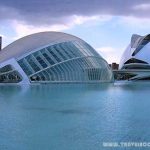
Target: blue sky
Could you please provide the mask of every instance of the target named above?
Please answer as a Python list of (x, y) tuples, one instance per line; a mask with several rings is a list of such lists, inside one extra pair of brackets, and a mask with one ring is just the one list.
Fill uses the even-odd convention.
[(119, 63), (121, 55), (129, 43), (131, 37), (133, 33), (142, 35), (149, 34), (150, 28), (150, 18), (149, 14), (150, 8), (150, 2), (147, 0), (135, 0), (131, 1), (127, 0), (126, 1), (120, 0), (92, 0), (92, 4), (90, 0), (76, 0), (76, 2), (69, 0), (64, 0), (63, 3), (59, 0), (43, 0), (45, 1), (26, 0), (25, 2), (17, 0), (6, 0), (0, 4), (0, 34), (3, 38), (3, 47), (17, 39), (26, 35), (38, 32), (45, 31), (60, 31), (75, 35), (81, 38), (87, 42), (92, 46), (110, 63), (115, 62)]

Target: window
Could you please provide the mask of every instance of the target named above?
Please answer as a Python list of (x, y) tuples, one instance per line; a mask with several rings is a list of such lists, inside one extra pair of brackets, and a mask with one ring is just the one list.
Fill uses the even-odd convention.
[(0, 83), (17, 83), (23, 80), (22, 79), (22, 78), (18, 71), (14, 70), (12, 71), (0, 74)]
[(52, 56), (58, 61), (56, 62), (61, 62), (60, 58), (58, 57), (57, 56), (52, 50), (52, 49), (49, 48), (51, 47), (47, 48), (47, 49)]
[(44, 69), (45, 67), (46, 69), (47, 65), (40, 56), (37, 56), (36, 58), (37, 60)]
[(123, 64), (137, 63), (148, 64), (147, 62), (137, 59), (133, 58), (130, 59)]
[(30, 55), (26, 57), (27, 62), (29, 63), (35, 72), (39, 71), (40, 69), (33, 60)]
[(43, 53), (42, 52), (43, 56), (47, 59), (46, 60), (52, 65), (56, 63), (47, 55), (49, 54)]

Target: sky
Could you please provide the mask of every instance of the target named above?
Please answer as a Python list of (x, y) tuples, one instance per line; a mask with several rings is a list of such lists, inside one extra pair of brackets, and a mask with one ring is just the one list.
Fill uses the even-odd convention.
[(4, 47), (17, 39), (30, 34), (38, 32), (47, 31), (58, 31), (67, 33), (72, 34), (79, 37), (84, 40), (88, 43), (99, 52), (102, 57), (107, 60), (108, 63), (116, 62), (119, 63), (122, 55), (125, 49), (130, 42), (132, 34), (136, 34), (143, 35), (149, 34), (150, 30), (150, 0), (73, 0), (24, 0), (4, 0), (0, 2), (0, 34), (3, 38), (3, 47)]

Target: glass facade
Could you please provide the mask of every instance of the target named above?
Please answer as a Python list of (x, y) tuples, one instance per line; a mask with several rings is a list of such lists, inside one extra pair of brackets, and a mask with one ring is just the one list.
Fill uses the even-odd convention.
[(17, 83), (21, 81), (22, 79), (22, 78), (18, 71), (14, 70), (14, 69), (11, 65), (7, 65), (1, 68), (0, 69), (0, 83)]
[(105, 61), (91, 46), (84, 42), (80, 41), (67, 41), (69, 42), (64, 42), (52, 45), (33, 52), (20, 59), (18, 59), (18, 62), (21, 67), (27, 75), (30, 80), (30, 82), (81, 82), (102, 81), (107, 82), (112, 81), (113, 77), (112, 72), (110, 69), (108, 65)]

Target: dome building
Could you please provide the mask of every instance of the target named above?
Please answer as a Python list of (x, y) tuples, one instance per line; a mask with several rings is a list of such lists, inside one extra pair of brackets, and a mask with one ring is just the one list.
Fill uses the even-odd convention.
[(150, 34), (146, 35), (147, 36), (142, 36), (135, 34), (133, 34), (131, 38), (131, 41), (129, 45), (126, 49), (123, 54), (119, 65), (119, 69), (123, 71), (125, 70), (130, 74), (132, 78), (130, 79), (139, 80), (145, 80), (150, 79)]
[(88, 44), (79, 38), (71, 35), (59, 32), (43, 32), (39, 33), (36, 33), (22, 38), (12, 43), (4, 48), (0, 52), (0, 83), (37, 83), (35, 82), (42, 83), (49, 83), (57, 82), (55, 83), (70, 82), (84, 82), (88, 83), (95, 82), (109, 82), (113, 81), (113, 74), (109, 66), (105, 60)]

